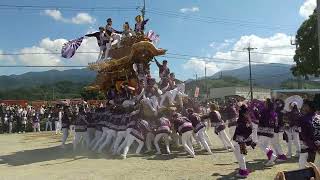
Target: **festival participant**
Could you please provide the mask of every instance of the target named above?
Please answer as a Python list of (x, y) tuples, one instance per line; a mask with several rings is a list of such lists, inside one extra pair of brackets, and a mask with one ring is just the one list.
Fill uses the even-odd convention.
[[(98, 149), (98, 153), (102, 153), (103, 149), (107, 146), (111, 144), (114, 139), (116, 138), (116, 134), (118, 127), (118, 122), (121, 121), (122, 116), (121, 112), (119, 108), (120, 106), (113, 109), (112, 114), (109, 120), (109, 123), (108, 128), (106, 134), (107, 134), (105, 139), (101, 144)], [(111, 145), (110, 147), (112, 147)], [(111, 149), (112, 151), (112, 148)]]
[(33, 118), (33, 132), (38, 132), (36, 131), (40, 132), (40, 114), (38, 111)]
[(109, 49), (110, 51), (112, 45), (116, 44), (118, 48), (120, 47), (120, 43), (121, 37), (122, 32), (120, 31), (115, 30), (112, 26), (112, 19), (110, 18), (107, 19), (107, 24), (105, 29), (107, 34), (111, 37), (112, 43), (111, 41), (106, 45), (105, 58), (110, 58), (108, 57)]
[(214, 103), (210, 105), (210, 113), (201, 117), (203, 119), (207, 119), (209, 118), (211, 123), (211, 127), (214, 127), (214, 133), (218, 135), (219, 138), (222, 142), (226, 150), (231, 151), (232, 151), (234, 147), (225, 131), (226, 126), (225, 125), (218, 110), (218, 106)]
[(233, 138), (234, 150), (234, 154), (238, 162), (239, 166), (239, 170), (237, 174), (238, 177), (243, 178), (247, 177), (249, 175), (249, 171), (246, 166), (245, 155), (247, 155), (247, 153), (246, 146), (250, 146), (255, 149), (256, 143), (253, 142), (251, 134), (252, 134), (252, 123), (250, 122), (250, 118), (249, 111), (246, 105), (242, 105), (239, 111), (239, 115), (237, 120), (235, 132)]
[(230, 137), (233, 137), (235, 131), (236, 125), (236, 123), (238, 116), (237, 110), (235, 106), (236, 106), (235, 102), (231, 102), (233, 101), (229, 102), (229, 103), (226, 108), (226, 120), (228, 123), (229, 133)]
[(159, 106), (158, 99), (158, 98), (160, 95), (161, 94), (157, 87), (155, 87), (155, 79), (149, 79), (147, 82), (147, 86), (145, 90), (145, 97), (142, 101), (142, 102), (147, 104), (154, 113), (155, 116), (157, 116), (157, 110)]
[(175, 74), (173, 72), (169, 74), (169, 80), (168, 78), (169, 82), (169, 90), (172, 90), (176, 88), (177, 87), (176, 82)]
[(95, 119), (94, 114), (95, 116), (94, 110), (93, 108), (89, 109), (91, 108), (87, 108), (86, 115), (86, 119), (88, 123), (87, 128), (88, 135), (90, 142), (91, 145), (91, 141), (94, 139), (95, 133)]
[(158, 123), (158, 127), (155, 133), (156, 133), (156, 135), (154, 139), (154, 144), (156, 148), (157, 151), (156, 154), (159, 155), (161, 154), (161, 151), (158, 143), (160, 139), (162, 139), (163, 137), (165, 144), (167, 153), (169, 154), (171, 153), (169, 145), (169, 137), (172, 131), (171, 130), (171, 124), (169, 119), (164, 117), (161, 117), (157, 123)]
[(25, 133), (26, 132), (27, 118), (27, 110), (24, 108), (22, 112), (22, 132)]
[(138, 35), (138, 33), (143, 35), (144, 33), (146, 23), (150, 20), (148, 19), (144, 20), (142, 16), (141, 15), (137, 15), (139, 16), (136, 16), (135, 20), (136, 22), (135, 27), (135, 31)]
[(46, 115), (46, 124), (45, 131), (48, 131), (48, 127), (50, 132), (51, 130), (52, 132), (52, 112), (50, 109), (45, 113)]
[(294, 144), (296, 148), (296, 152), (295, 157), (299, 157), (300, 149), (301, 149), (300, 144), (301, 144), (299, 138), (300, 127), (299, 126), (299, 121), (302, 115), (298, 107), (296, 102), (292, 102), (289, 107), (291, 111), (286, 114), (289, 122), (289, 128), (286, 128), (285, 132), (287, 135), (288, 144), (287, 142), (288, 148), (287, 157), (290, 158), (291, 158), (292, 154), (292, 144)]
[(275, 124), (274, 135), (272, 139), (272, 143), (273, 149), (274, 149), (277, 156), (277, 161), (286, 161), (287, 159), (286, 155), (284, 155), (283, 151), (279, 142), (280, 134), (282, 132), (283, 132), (284, 125), (283, 116), (284, 115), (283, 110), (285, 103), (280, 99), (276, 99), (275, 102), (275, 111), (277, 114), (277, 119)]
[(79, 107), (79, 113), (76, 117), (75, 122), (75, 134), (73, 144), (73, 150), (75, 151), (77, 148), (77, 146), (81, 141), (82, 138), (85, 142), (88, 149), (89, 147), (89, 138), (87, 132), (87, 126), (88, 122), (86, 121), (85, 110), (84, 112), (84, 107), (80, 106), (82, 107)]
[(149, 123), (146, 121), (139, 118), (141, 117), (138, 116), (136, 120), (136, 124), (135, 125), (132, 129), (130, 133), (126, 138), (126, 145), (122, 154), (121, 155), (122, 158), (125, 159), (129, 150), (129, 149), (134, 141), (138, 142), (139, 145), (138, 146), (136, 150), (136, 154), (139, 154), (141, 151), (144, 145), (144, 143), (147, 133), (151, 131), (151, 129)]
[(160, 64), (155, 58), (156, 65), (158, 66), (159, 70), (159, 76), (161, 80), (166, 77), (167, 78), (170, 74), (170, 69), (168, 68), (168, 64), (167, 60), (163, 60), (162, 64)]
[(13, 111), (10, 111), (8, 120), (9, 128), (9, 134), (11, 134), (13, 129), (14, 115)]
[(105, 126), (105, 120), (102, 115), (104, 110), (104, 108), (98, 108), (96, 112), (95, 110), (94, 120), (95, 128), (95, 133), (94, 138), (90, 143), (90, 148), (92, 148), (97, 142), (101, 137), (103, 133), (103, 129), (102, 131), (104, 124)]
[(265, 108), (262, 110), (260, 120), (259, 118), (258, 130), (257, 134), (258, 134), (259, 143), (258, 144), (260, 148), (266, 155), (268, 159), (267, 164), (266, 162), (265, 166), (270, 166), (274, 165), (274, 162), (277, 158), (272, 149), (268, 148), (274, 135), (275, 122), (277, 119), (277, 115), (275, 111), (274, 110), (274, 106), (270, 99), (267, 99), (265, 103)]
[(63, 113), (61, 109), (54, 115), (56, 115), (55, 120), (55, 131), (56, 135), (59, 134), (61, 134), (61, 125), (62, 113)]
[(62, 122), (62, 134), (63, 132), (62, 138), (62, 142), (61, 147), (64, 148), (65, 146), (66, 141), (69, 135), (69, 131), (71, 122), (71, 113), (68, 106), (64, 106), (63, 110), (63, 114), (61, 122)]
[(121, 142), (125, 139), (127, 134), (126, 129), (127, 131), (127, 125), (130, 121), (130, 115), (126, 113), (125, 113), (122, 117), (118, 124), (117, 133), (116, 131), (116, 136), (112, 149), (112, 154), (115, 155), (116, 155), (116, 154)]
[(196, 138), (200, 141), (202, 146), (206, 149), (209, 154), (212, 154), (211, 150), (208, 144), (205, 134), (206, 127), (204, 123), (201, 120), (200, 116), (198, 114), (194, 113), (194, 110), (190, 108), (188, 109), (187, 110), (187, 118), (191, 121), (194, 131), (195, 135), (196, 133)]
[(122, 39), (123, 38), (125, 38), (130, 37), (135, 35), (135, 32), (133, 31), (132, 30), (130, 27), (128, 22), (125, 22), (123, 25)]
[(105, 111), (107, 112), (102, 113), (101, 118), (102, 119), (104, 123), (102, 129), (102, 134), (100, 138), (95, 144), (92, 148), (92, 151), (96, 151), (101, 145), (104, 142), (108, 135), (110, 124), (112, 113), (110, 110)]
[(260, 114), (256, 106), (250, 104), (250, 106), (249, 113), (252, 124), (253, 131), (252, 132), (252, 138), (255, 143), (258, 143), (258, 136), (257, 131), (258, 133), (258, 127), (260, 116)]
[(106, 57), (105, 56), (106, 46), (110, 41), (110, 37), (106, 32), (104, 27), (99, 27), (99, 32), (97, 32), (90, 34), (84, 35), (87, 37), (95, 37), (97, 40), (98, 45), (100, 49), (99, 54), (97, 62), (98, 60), (98, 62), (103, 60), (104, 58), (108, 58)]
[(127, 143), (127, 142), (131, 135), (130, 134), (132, 130), (135, 126), (139, 116), (140, 111), (138, 110), (136, 111), (131, 112), (129, 116), (130, 116), (129, 121), (127, 124), (126, 129), (126, 135), (124, 140), (118, 148), (116, 152), (117, 155), (120, 155), (122, 150), (123, 150)]
[(182, 144), (186, 152), (189, 153), (189, 157), (195, 158), (195, 154), (192, 143), (193, 131), (193, 127), (191, 122), (190, 124), (190, 120), (186, 117), (183, 117), (182, 115), (178, 113), (175, 113), (172, 115), (171, 122), (173, 125), (175, 132), (178, 132), (181, 137)]
[(302, 169), (306, 167), (308, 161), (314, 163), (317, 150), (319, 153), (320, 147), (320, 116), (316, 114), (316, 109), (315, 104), (313, 101), (305, 100), (302, 108), (303, 114), (303, 115), (299, 122), (299, 127), (301, 127), (300, 138), (301, 148), (301, 152), (299, 158), (299, 167)]

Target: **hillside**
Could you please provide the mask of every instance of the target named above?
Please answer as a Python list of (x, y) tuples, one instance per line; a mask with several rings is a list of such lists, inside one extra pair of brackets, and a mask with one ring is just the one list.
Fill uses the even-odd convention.
[(248, 84), (246, 81), (242, 81), (236, 78), (232, 77), (223, 77), (220, 79), (210, 79), (204, 80), (206, 79), (201, 79), (197, 81), (192, 81), (186, 82), (186, 90), (188, 94), (192, 96), (196, 87), (199, 87), (200, 89), (200, 94), (205, 94), (206, 92), (206, 85), (207, 83), (208, 92), (210, 88), (230, 87), (233, 86), (248, 86)]
[[(274, 64), (258, 64), (252, 65), (252, 76), (255, 84), (262, 87), (271, 88), (279, 88), (282, 82), (294, 78), (290, 71), (291, 65), (283, 64), (278, 64), (272, 63)], [(248, 66), (232, 70), (228, 70), (216, 73), (210, 78), (218, 78), (222, 75), (223, 76), (232, 76), (244, 81), (248, 81), (249, 79), (249, 68)]]

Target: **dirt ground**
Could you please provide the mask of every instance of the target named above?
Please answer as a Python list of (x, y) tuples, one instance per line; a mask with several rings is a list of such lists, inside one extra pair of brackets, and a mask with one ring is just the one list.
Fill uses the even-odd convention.
[[(236, 179), (234, 176), (238, 167), (232, 152), (225, 151), (217, 137), (210, 133), (210, 137), (213, 143), (212, 149), (215, 155), (208, 155), (204, 152), (197, 151), (196, 159), (188, 158), (182, 150), (173, 150), (173, 155), (164, 155), (160, 156), (152, 155), (129, 155), (127, 159), (123, 160), (104, 154), (99, 155), (88, 152), (83, 152), (73, 153), (71, 149), (70, 143), (65, 150), (60, 148), (60, 135), (54, 135), (53, 132), (40, 133), (14, 134), (10, 135), (6, 134), (0, 136), (0, 179), (11, 180), (20, 179), (27, 180), (48, 179), (93, 180), (107, 179), (108, 180), (127, 180), (131, 179), (138, 180), (165, 179), (176, 179), (180, 180), (191, 179)], [(273, 179), (278, 171), (291, 170), (298, 168), (297, 159), (292, 159), (285, 163), (278, 164), (271, 168), (265, 168), (263, 164), (266, 160), (265, 155), (258, 149), (254, 150), (249, 150), (249, 154), (246, 158), (248, 162), (248, 167), (252, 172), (248, 179)], [(317, 163), (319, 162), (317, 157)]]

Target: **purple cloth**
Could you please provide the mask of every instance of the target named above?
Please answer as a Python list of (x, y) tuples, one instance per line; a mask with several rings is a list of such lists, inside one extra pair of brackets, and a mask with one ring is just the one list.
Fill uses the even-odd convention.
[(79, 38), (74, 40), (69, 41), (63, 45), (61, 52), (61, 56), (65, 58), (70, 59), (74, 55), (76, 51), (80, 46), (82, 42), (84, 37)]

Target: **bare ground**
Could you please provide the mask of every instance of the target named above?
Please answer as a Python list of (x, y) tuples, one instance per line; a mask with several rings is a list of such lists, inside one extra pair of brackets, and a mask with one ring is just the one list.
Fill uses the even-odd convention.
[[(208, 155), (204, 152), (197, 151), (196, 159), (188, 158), (183, 150), (173, 150), (173, 155), (164, 155), (160, 156), (152, 155), (129, 155), (127, 159), (123, 160), (104, 154), (99, 155), (88, 152), (82, 152), (72, 153), (70, 143), (65, 150), (60, 148), (60, 135), (55, 135), (51, 132), (35, 134), (34, 133), (5, 135), (0, 135), (0, 179), (10, 180), (21, 179), (25, 180), (50, 179), (90, 180), (111, 179), (119, 180), (128, 179), (140, 180), (163, 179), (176, 179), (180, 180), (191, 179), (236, 179), (234, 176), (238, 167), (232, 152), (228, 152), (222, 149), (222, 145), (215, 135), (209, 134), (213, 143), (213, 156)], [(247, 167), (253, 172), (247, 179), (273, 179), (278, 171), (291, 170), (298, 168), (297, 159), (291, 159), (287, 162), (278, 164), (271, 168), (264, 167), (265, 155), (258, 149), (249, 151), (247, 158)], [(283, 146), (285, 151), (287, 149)]]

